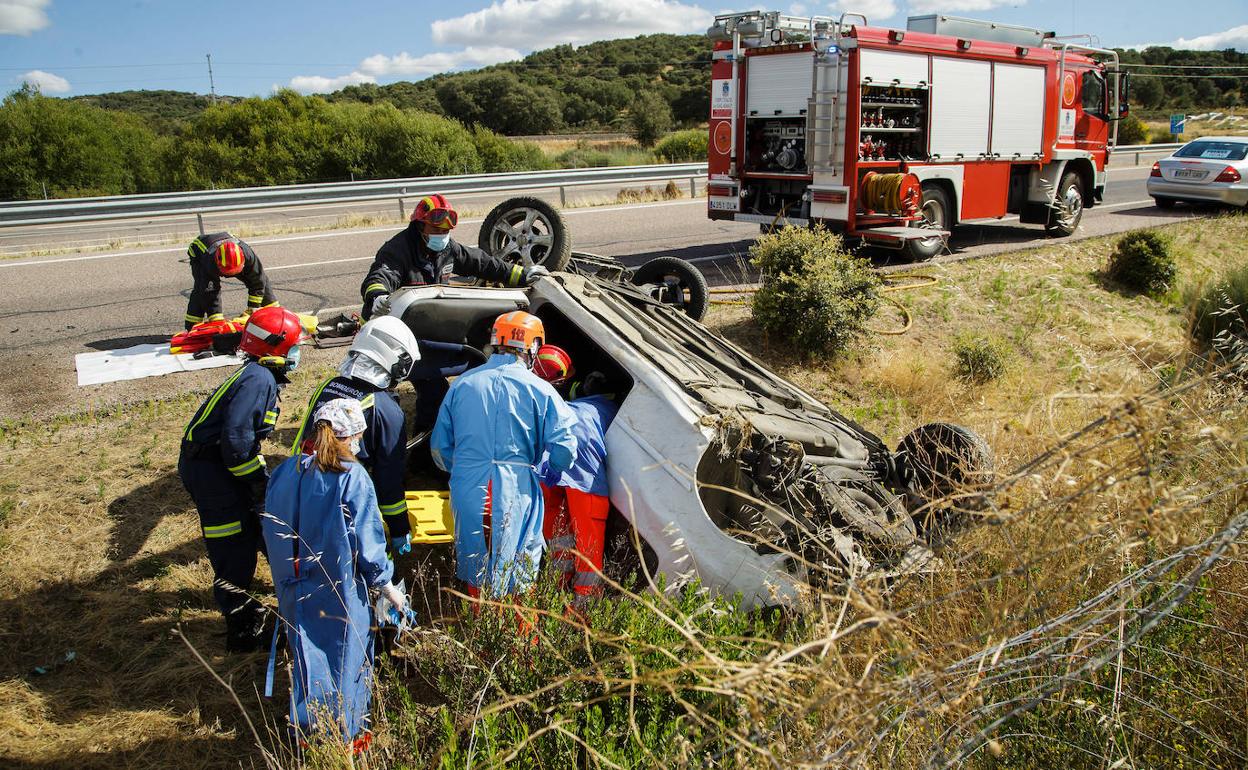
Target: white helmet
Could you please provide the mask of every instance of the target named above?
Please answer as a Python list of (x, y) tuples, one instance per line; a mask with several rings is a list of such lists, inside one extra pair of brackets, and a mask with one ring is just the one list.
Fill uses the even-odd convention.
[(411, 330), (398, 318), (391, 316), (381, 316), (370, 320), (361, 327), (351, 344), (346, 357), (338, 370), (344, 376), (363, 380), (381, 388), (389, 387), (405, 378), (420, 355), (417, 341)]

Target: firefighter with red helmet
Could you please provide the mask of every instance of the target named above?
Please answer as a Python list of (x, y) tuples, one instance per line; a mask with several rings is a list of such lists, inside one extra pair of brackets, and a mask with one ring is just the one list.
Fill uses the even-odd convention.
[(544, 499), (543, 533), (549, 550), (549, 561), (564, 587), (573, 590), (578, 605), (601, 593), (606, 524), (610, 507), (605, 434), (618, 412), (618, 406), (610, 394), (604, 392), (605, 377), (595, 371), (582, 382), (571, 382), (575, 374), (571, 357), (559, 347), (544, 344), (538, 351), (533, 372), (559, 390), (566, 387), (579, 394), (566, 403), (577, 419), (572, 430), (576, 440), (576, 455), (570, 468), (559, 472), (544, 459), (538, 467)]
[(179, 476), (197, 507), (206, 548), (214, 573), (214, 597), (226, 621), (226, 648), (233, 652), (253, 651), (259, 643), (264, 616), (264, 608), (247, 594), (255, 572), (258, 552), (263, 546), (259, 517), (265, 499), (267, 472), (260, 442), (273, 431), (278, 416), (277, 397), (289, 374), (298, 364), (302, 327), (298, 315), (276, 305), (252, 312), (243, 331), (240, 347), (248, 362), (231, 374), (198, 409), (183, 434), (179, 462)]
[(462, 244), (452, 239), (450, 233), (458, 223), (458, 215), (444, 195), (434, 194), (422, 198), (413, 210), (408, 227), (390, 239), (380, 248), (361, 286), (363, 305), (361, 315), (366, 319), (375, 314), (388, 314), (388, 295), (401, 287), (447, 283), (452, 275), (474, 277), (512, 287), (528, 285), (550, 272), (540, 265), (525, 267), (493, 256), (480, 249)]
[(246, 314), (259, 308), (278, 305), (269, 280), (258, 257), (248, 244), (225, 231), (200, 236), (192, 241), (187, 251), (193, 279), (193, 284), (184, 321), (187, 330), (204, 321), (224, 319), (220, 297), (222, 277), (236, 277), (245, 285), (248, 292)]
[[(550, 272), (540, 265), (524, 266), (507, 262), (480, 249), (460, 244), (449, 235), (458, 222), (458, 215), (444, 195), (434, 194), (422, 198), (415, 206), (407, 228), (393, 237), (380, 248), (361, 286), (363, 302), (361, 318), (389, 314), (389, 294), (402, 287), (447, 283), (452, 275), (475, 277), (512, 287), (529, 285)], [(467, 368), (470, 358), (461, 345), (447, 345), (421, 341), (421, 364), (414, 368), (410, 378), (417, 396), (412, 427), (415, 435), (430, 431), (448, 387), (446, 377), (462, 374)]]

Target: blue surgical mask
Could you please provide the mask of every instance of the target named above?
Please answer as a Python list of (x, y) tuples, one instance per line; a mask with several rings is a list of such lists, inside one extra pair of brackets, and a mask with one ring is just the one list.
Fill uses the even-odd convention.
[(297, 369), (301, 355), (301, 349), (299, 345), (295, 345), (289, 349), (285, 357), (286, 361), (286, 372), (292, 372)]
[(433, 252), (439, 252), (445, 249), (448, 245), (450, 241), (450, 234), (437, 234), (435, 235), (426, 235), (426, 244)]

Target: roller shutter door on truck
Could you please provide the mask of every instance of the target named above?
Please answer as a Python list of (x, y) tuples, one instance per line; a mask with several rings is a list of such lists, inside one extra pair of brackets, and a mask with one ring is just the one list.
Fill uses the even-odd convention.
[(810, 52), (753, 56), (746, 59), (746, 115), (753, 117), (786, 116), (794, 117), (804, 115), (812, 94), (813, 58)]
[(994, 77), (991, 140), (991, 151), (1003, 160), (1027, 159), (1040, 156), (1043, 151), (1042, 145), (1045, 95), (1045, 72), (1044, 67), (995, 63), (993, 67)]
[(946, 162), (958, 160), (959, 153), (963, 160), (975, 160), (989, 152), (989, 127), (992, 93), (991, 89), (992, 67), (990, 62), (932, 57), (932, 70), (930, 138), (929, 152), (939, 160)]

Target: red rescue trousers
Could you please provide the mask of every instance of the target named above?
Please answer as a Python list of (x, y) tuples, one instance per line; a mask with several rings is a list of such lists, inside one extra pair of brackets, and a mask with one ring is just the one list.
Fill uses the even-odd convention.
[(549, 559), (553, 569), (562, 575), (562, 585), (566, 588), (569, 584), (577, 595), (599, 595), (602, 591), (600, 573), (602, 569), (605, 543), (605, 528), (609, 510), (609, 498), (565, 487), (548, 487), (543, 485), (544, 505), (543, 534), (550, 550)]

